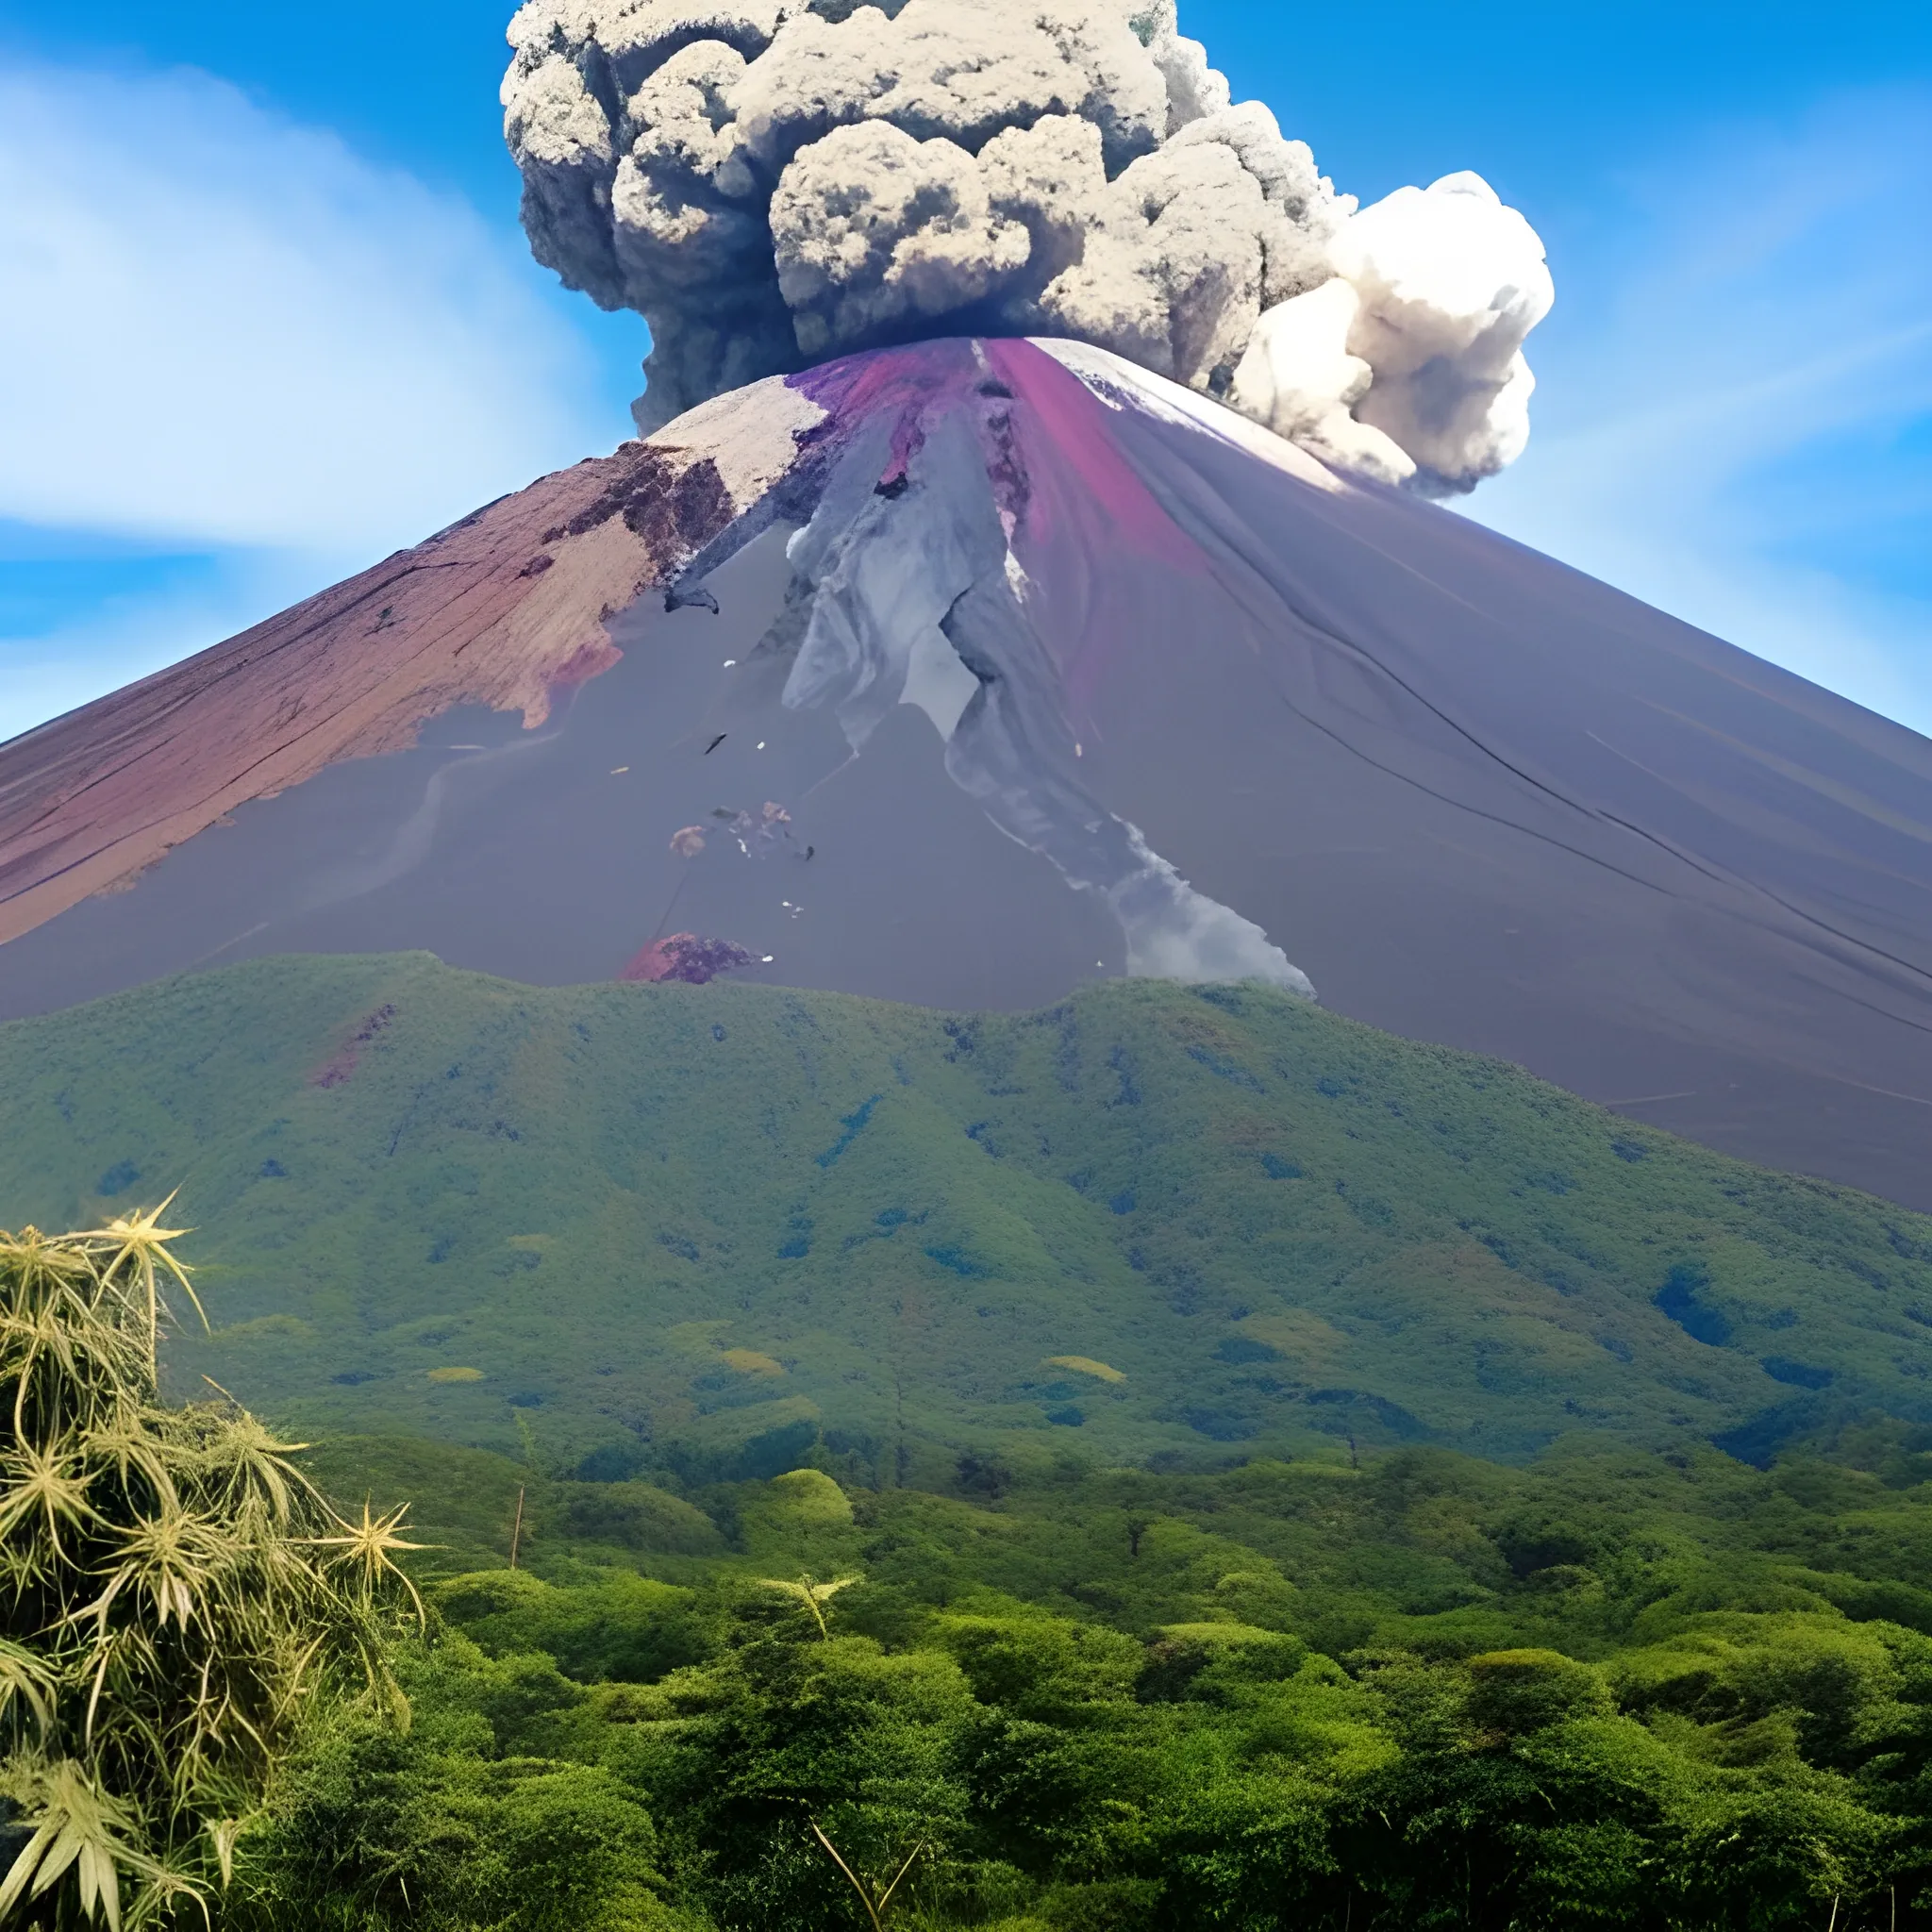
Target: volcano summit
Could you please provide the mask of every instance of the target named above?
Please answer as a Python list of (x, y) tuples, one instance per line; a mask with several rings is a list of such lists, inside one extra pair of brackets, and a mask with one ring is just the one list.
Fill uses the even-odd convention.
[(0, 1013), (27, 1014), (251, 954), (409, 950), (534, 983), (734, 974), (958, 1008), (1051, 1003), (1084, 979), (1118, 974), (1271, 981), (1400, 1033), (1505, 1056), (1584, 1094), (1735, 1153), (1925, 1204), (1924, 1110), (1932, 1101), (1932, 746), (1907, 732), (1402, 491), (1338, 473), (1240, 414), (1084, 343), (969, 337), (875, 350), (720, 397), (618, 455), (554, 476), (242, 637), (26, 736), (0, 754)]

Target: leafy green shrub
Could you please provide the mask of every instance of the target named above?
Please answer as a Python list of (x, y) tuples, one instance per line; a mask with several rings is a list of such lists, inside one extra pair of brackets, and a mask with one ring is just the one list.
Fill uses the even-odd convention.
[(708, 1641), (689, 1591), (621, 1572), (606, 1572), (597, 1582), (567, 1590), (556, 1589), (528, 1573), (505, 1570), (460, 1576), (438, 1585), (433, 1596), (438, 1607), (491, 1653), (538, 1651), (551, 1656), (566, 1674), (585, 1684), (608, 1680), (646, 1684), (703, 1657)]
[(1612, 1702), (1598, 1672), (1557, 1653), (1540, 1649), (1516, 1649), (1473, 1657), (1466, 1665), (1471, 1684), (1468, 1707), (1471, 1720), (1480, 1728), (1521, 1737), (1580, 1718), (1607, 1715)]
[(1129, 1699), (1145, 1659), (1140, 1644), (1103, 1626), (1036, 1617), (958, 1617), (948, 1618), (941, 1626), (941, 1639), (958, 1659), (978, 1700), (1021, 1717), (1057, 1724), (1076, 1723)]
[(721, 1555), (724, 1541), (713, 1524), (699, 1510), (665, 1491), (639, 1481), (560, 1483), (555, 1492), (561, 1508), (565, 1534), (576, 1541), (617, 1545), (641, 1555)]
[(413, 1932), (617, 1932), (623, 1925), (658, 1924), (657, 1835), (645, 1807), (613, 1773), (566, 1756), (577, 1740), (569, 1720), (586, 1700), (543, 1657), (489, 1657), (461, 1637), (406, 1652), (397, 1661), (419, 1721), (406, 1733), (375, 1722), (366, 1710), (339, 1709), (315, 1725), (270, 1787), (267, 1823), (244, 1841), (225, 1926), (236, 1932), (291, 1932), (311, 1927), (375, 1932), (408, 1926)]

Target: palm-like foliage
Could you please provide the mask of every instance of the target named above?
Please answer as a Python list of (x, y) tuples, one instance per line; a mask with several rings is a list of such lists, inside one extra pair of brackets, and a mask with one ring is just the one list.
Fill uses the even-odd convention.
[(290, 1458), (295, 1453), (226, 1397), (177, 1409), (160, 1402), (157, 1351), (168, 1319), (162, 1284), (176, 1286), (201, 1312), (157, 1209), (77, 1236), (0, 1235), (0, 1793), (13, 1812), (0, 1870), (0, 1925), (142, 1924), (198, 1902), (228, 1873), (235, 1841), (291, 1724), (308, 1698), (345, 1676), (363, 1693), (401, 1705), (380, 1660), (384, 1624), (408, 1590), (395, 1567), (400, 1517), (342, 1521)]

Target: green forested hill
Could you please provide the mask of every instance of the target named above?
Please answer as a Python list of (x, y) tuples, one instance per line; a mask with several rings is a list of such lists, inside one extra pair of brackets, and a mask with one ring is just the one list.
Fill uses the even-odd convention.
[(1264, 991), (1114, 982), (1036, 1015), (956, 1017), (845, 997), (724, 985), (532, 990), (403, 958), (275, 959), (173, 981), (88, 1008), (0, 1028), (0, 1223), (70, 1226), (175, 1189), (217, 1336), (175, 1348), (178, 1374), (210, 1374), (252, 1406), (308, 1428), (440, 1436), (611, 1478), (658, 1470), (693, 1482), (789, 1469), (815, 1440), (856, 1481), (916, 1480), (981, 1447), (1027, 1461), (1178, 1466), (1339, 1442), (1435, 1441), (1493, 1458), (1521, 1457), (1576, 1429), (1644, 1443), (1698, 1435), (1755, 1457), (1794, 1431), (1863, 1409), (1932, 1416), (1932, 1224), (1871, 1197), (1756, 1170), (1620, 1120), (1501, 1064), (1403, 1041)]

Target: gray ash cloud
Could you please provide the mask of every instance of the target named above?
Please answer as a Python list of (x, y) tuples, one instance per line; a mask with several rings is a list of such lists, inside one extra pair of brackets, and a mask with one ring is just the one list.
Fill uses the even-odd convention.
[[(1541, 249), (1522, 218), (1488, 200), (1522, 235), (1463, 220), (1452, 246), (1496, 258), (1505, 286), (1453, 289), (1468, 314), (1436, 312), (1445, 287), (1437, 190), (1362, 242), (1356, 209), (1260, 103), (1234, 104), (1201, 45), (1179, 35), (1173, 0), (529, 0), (509, 29), (515, 57), (504, 86), (508, 140), (525, 177), (525, 224), (537, 258), (605, 308), (644, 314), (654, 339), (638, 421), (646, 429), (742, 383), (884, 342), (965, 332), (1068, 336), (1240, 407), (1341, 465), (1440, 489), (1464, 488), (1520, 449), (1528, 383), (1519, 343), (1538, 315)], [(1330, 294), (1296, 307), (1343, 279), (1354, 302)]]

